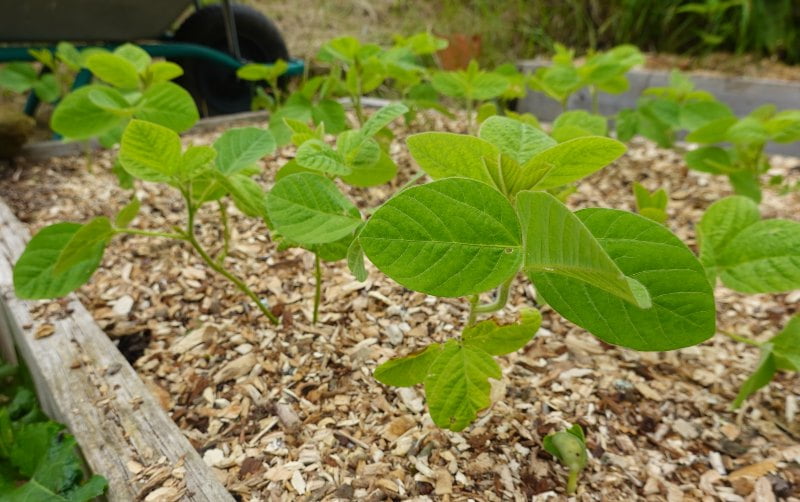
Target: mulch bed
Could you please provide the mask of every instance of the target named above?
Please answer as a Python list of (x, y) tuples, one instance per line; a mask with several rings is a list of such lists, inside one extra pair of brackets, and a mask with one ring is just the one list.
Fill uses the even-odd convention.
[[(272, 327), (245, 297), (203, 265), (187, 245), (134, 235), (114, 239), (99, 270), (78, 295), (102, 328), (116, 341), (155, 395), (225, 485), (241, 500), (531, 500), (562, 499), (565, 471), (540, 447), (543, 436), (577, 422), (586, 430), (591, 460), (581, 479), (578, 500), (800, 500), (800, 375), (783, 373), (734, 412), (728, 408), (741, 383), (757, 365), (759, 351), (719, 335), (699, 346), (666, 353), (640, 353), (604, 344), (545, 307), (543, 327), (527, 348), (499, 360), (505, 377), (493, 385), (493, 406), (461, 434), (437, 429), (430, 420), (420, 388), (386, 388), (370, 376), (378, 363), (454, 335), (466, 319), (467, 301), (436, 298), (405, 290), (369, 265), (367, 281), (356, 282), (343, 263), (325, 265), (321, 321), (312, 326), (313, 256), (301, 250), (276, 251), (264, 225), (231, 209), (233, 243), (226, 265), (280, 311), (284, 326)], [(98, 152), (89, 166), (85, 157), (16, 162), (0, 180), (0, 195), (33, 231), (59, 220), (84, 221), (99, 215), (113, 216), (129, 197), (110, 172), (113, 152)], [(575, 207), (596, 206), (633, 210), (632, 182), (639, 181), (652, 190), (662, 186), (670, 192), (669, 227), (694, 248), (694, 226), (707, 206), (731, 192), (726, 180), (688, 171), (679, 154), (635, 141), (624, 158), (584, 181), (569, 203)], [(798, 309), (800, 293), (744, 296), (721, 288), (718, 292), (719, 328), (763, 340), (777, 332)], [(463, 123), (432, 116), (408, 129), (399, 127), (392, 152), (402, 171), (392, 184), (367, 190), (345, 188), (361, 208), (373, 207), (390, 197), (416, 170), (401, 141), (412, 130), (463, 130)], [(144, 182), (135, 189), (144, 206), (133, 227), (157, 231), (184, 224), (182, 201), (175, 190)], [(765, 217), (798, 218), (800, 194), (781, 196), (767, 190), (762, 209)], [(533, 299), (533, 287), (520, 275), (503, 316), (508, 320)], [(207, 247), (215, 251), (221, 243), (211, 207), (198, 216), (199, 234)], [(276, 169), (294, 155), (288, 146), (265, 160), (261, 182), (268, 188)], [(775, 157), (773, 173), (800, 180), (800, 159)], [(217, 134), (187, 136), (186, 142), (211, 143)]]

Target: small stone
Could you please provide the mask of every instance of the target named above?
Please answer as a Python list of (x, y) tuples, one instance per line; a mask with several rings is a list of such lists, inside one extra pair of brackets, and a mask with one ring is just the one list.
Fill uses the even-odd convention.
[(216, 448), (207, 450), (204, 454), (203, 459), (204, 463), (210, 467), (215, 467), (222, 464), (225, 460), (225, 456), (222, 450)]
[(394, 324), (390, 324), (386, 329), (387, 339), (391, 345), (396, 346), (402, 343), (404, 336), (402, 331), (398, 325)]
[(111, 302), (112, 306), (112, 311), (116, 316), (121, 317), (125, 317), (129, 315), (131, 311), (134, 304), (134, 299), (129, 295), (125, 295), (116, 300)]

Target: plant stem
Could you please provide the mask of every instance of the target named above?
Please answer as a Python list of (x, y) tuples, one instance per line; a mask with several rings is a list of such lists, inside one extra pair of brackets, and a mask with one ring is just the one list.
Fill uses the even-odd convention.
[(313, 311), (312, 324), (316, 324), (318, 320), (319, 309), (321, 297), (321, 271), (320, 258), (318, 253), (315, 253), (315, 291)]
[(598, 114), (599, 112), (599, 98), (597, 89), (595, 86), (591, 86), (590, 89), (591, 96), (592, 102), (592, 109), (594, 114)]
[(229, 224), (226, 204), (221, 199), (219, 202), (219, 211), (223, 229), (222, 233), (223, 239), (223, 247), (216, 259), (217, 263), (222, 263), (227, 256), (229, 251), (231, 234)]
[(471, 295), (469, 300), (470, 304), (470, 309), (466, 326), (469, 327), (475, 324), (477, 315), (477, 313), (475, 310), (479, 300), (479, 295)]
[(194, 217), (197, 208), (193, 207), (191, 200), (191, 194), (188, 192), (183, 193), (187, 203), (188, 218), (186, 234), (184, 238), (195, 250), (211, 269), (223, 276), (235, 285), (238, 289), (252, 300), (263, 314), (275, 325), (279, 324), (278, 318), (268, 309), (257, 295), (240, 279), (224, 268), (221, 264), (217, 262), (209, 255), (196, 238), (194, 231)]
[(474, 103), (471, 98), (467, 98), (466, 101), (467, 125), (468, 133), (471, 134), (473, 133), (473, 117)]
[(578, 478), (580, 471), (576, 470), (570, 470), (568, 474), (566, 492), (568, 495), (576, 493)]
[(154, 237), (158, 237), (181, 240), (187, 240), (184, 234), (180, 233), (172, 233), (152, 231), (143, 230), (127, 228), (118, 228), (114, 229), (114, 233), (124, 233), (128, 234)]
[(760, 347), (764, 344), (762, 343), (743, 336), (734, 333), (723, 331), (719, 331), (719, 333), (724, 335), (738, 342), (747, 344), (753, 346)]
[(467, 322), (467, 326), (472, 326), (475, 322), (478, 314), (492, 313), (503, 309), (507, 303), (509, 296), (511, 285), (516, 276), (516, 273), (498, 287), (495, 301), (487, 304), (479, 304), (479, 295), (472, 295), (470, 298), (470, 310)]

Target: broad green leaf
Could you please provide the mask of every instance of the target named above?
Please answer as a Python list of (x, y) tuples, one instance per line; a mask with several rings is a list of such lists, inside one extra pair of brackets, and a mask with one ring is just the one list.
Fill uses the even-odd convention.
[(709, 144), (722, 142), (726, 140), (726, 136), (728, 129), (736, 123), (738, 119), (735, 117), (723, 117), (709, 122), (688, 134), (685, 139), (689, 142), (702, 143)]
[(512, 194), (526, 189), (544, 190), (567, 184), (580, 179), (603, 168), (617, 159), (626, 151), (625, 145), (611, 138), (599, 137), (580, 137), (561, 143), (539, 153), (533, 157), (522, 166), (520, 175), (509, 189)]
[(305, 142), (298, 148), (295, 159), (300, 166), (317, 171), (330, 174), (342, 176), (351, 174), (352, 169), (346, 165), (344, 157), (330, 146), (321, 140), (312, 139)]
[(491, 163), (495, 159), (499, 158), (500, 153), (498, 148), (486, 141), (475, 137), (450, 133), (429, 132), (412, 135), (408, 137), (407, 142), (408, 149), (414, 159), (425, 172), (435, 180), (450, 177), (464, 177), (480, 181), (492, 185), (497, 186), (495, 179), (497, 175), (496, 170), (491, 168), (486, 159)]
[(139, 80), (137, 68), (128, 60), (120, 56), (107, 52), (97, 52), (86, 58), (85, 65), (95, 76), (107, 83), (124, 90), (130, 90), (139, 88)]
[(363, 250), (357, 237), (351, 241), (347, 251), (347, 264), (349, 269), (357, 281), (365, 281), (368, 276), (366, 269)]
[(74, 71), (78, 71), (83, 65), (83, 58), (80, 51), (72, 44), (67, 42), (59, 42), (56, 47), (56, 57)]
[(41, 76), (39, 80), (33, 83), (33, 89), (36, 95), (42, 102), (51, 103), (57, 101), (60, 96), (61, 92), (58, 81), (56, 79), (55, 75), (49, 73)]
[(471, 83), (469, 95), (472, 99), (481, 100), (487, 100), (495, 98), (503, 94), (509, 88), (509, 80), (502, 76), (492, 73), (480, 72)]
[(460, 178), (451, 178), (409, 188), (400, 192), (377, 210), (362, 230), (359, 239), (366, 254), (375, 266), (395, 281), (410, 289), (438, 296), (455, 297), (483, 292), (497, 286), (517, 272), (522, 260), (522, 254), (519, 222), (513, 208), (505, 197), (495, 189), (481, 182)]
[(89, 97), (92, 92), (99, 92), (113, 94), (119, 92), (114, 89), (99, 85), (89, 85), (76, 90), (65, 96), (55, 109), (51, 118), (51, 128), (66, 138), (77, 140), (84, 139), (99, 135), (117, 125), (122, 119), (116, 113), (102, 109), (93, 103)]
[(743, 293), (758, 293), (783, 292), (800, 288), (800, 222), (788, 220), (772, 219), (756, 222), (746, 227), (728, 242), (721, 251), (717, 253), (715, 263), (722, 281), (727, 287)]
[(378, 381), (384, 384), (399, 387), (406, 387), (415, 385), (423, 382), (433, 361), (441, 354), (444, 344), (434, 343), (421, 350), (404, 357), (396, 358), (390, 360), (382, 364), (375, 369), (374, 376)]
[(358, 187), (369, 187), (383, 184), (388, 182), (394, 178), (397, 173), (397, 166), (389, 155), (384, 151), (380, 149), (379, 156), (376, 162), (370, 165), (365, 165), (361, 164), (353, 166), (352, 173), (341, 178), (344, 182), (350, 185)]
[(181, 76), (184, 73), (182, 68), (178, 65), (174, 63), (166, 61), (157, 61), (149, 65), (146, 71), (146, 79), (152, 84), (169, 81)]
[(776, 114), (766, 122), (765, 126), (769, 134), (772, 141), (781, 143), (794, 142), (800, 140), (800, 110), (786, 110)]
[(762, 192), (759, 174), (749, 169), (739, 169), (728, 173), (728, 179), (736, 194), (745, 196), (753, 200), (760, 204), (762, 197)]
[(787, 324), (781, 332), (768, 341), (772, 346), (772, 350), (778, 369), (800, 372), (800, 315), (795, 315)]
[(92, 90), (88, 95), (89, 101), (94, 105), (106, 111), (112, 112), (121, 117), (128, 117), (133, 114), (134, 109), (126, 99), (118, 92), (110, 88), (107, 88), (102, 90), (98, 89)]
[(680, 110), (679, 121), (681, 128), (691, 131), (698, 129), (712, 121), (719, 119), (734, 117), (733, 113), (729, 107), (723, 103), (716, 101), (692, 101), (682, 105)]
[(696, 229), (700, 246), (700, 260), (706, 269), (711, 284), (715, 286), (718, 273), (717, 268), (717, 256), (721, 254), (729, 244), (733, 238), (749, 226), (761, 220), (757, 204), (747, 197), (739, 196), (731, 196), (720, 200), (711, 205), (703, 215)]
[(618, 112), (616, 119), (616, 136), (618, 140), (626, 142), (632, 139), (637, 133), (639, 129), (639, 115), (637, 111), (632, 109), (623, 109)]
[(58, 298), (66, 295), (89, 280), (102, 259), (104, 246), (100, 244), (96, 245), (91, 256), (81, 263), (60, 275), (53, 274), (54, 266), (64, 248), (82, 225), (75, 223), (60, 223), (43, 228), (33, 237), (14, 266), (13, 278), (16, 295), (21, 299), (43, 299)]
[(161, 82), (153, 85), (143, 93), (141, 102), (135, 114), (136, 118), (149, 121), (169, 128), (177, 132), (184, 132), (193, 126), (199, 118), (199, 114), (193, 99), (189, 93), (181, 87), (171, 82)]
[(352, 64), (361, 47), (361, 43), (354, 37), (350, 36), (345, 36), (331, 40), (322, 46), (317, 55), (318, 59), (323, 62), (333, 62), (337, 60), (345, 63)]
[(259, 184), (251, 178), (240, 173), (230, 175), (218, 175), (218, 182), (228, 190), (237, 208), (247, 216), (260, 218), (270, 221), (267, 203), (267, 194)]
[(325, 130), (331, 134), (337, 134), (345, 130), (346, 126), (346, 116), (344, 108), (342, 104), (334, 100), (328, 99), (321, 100), (311, 108), (311, 116), (315, 124), (324, 124)]
[(252, 165), (265, 156), (275, 150), (276, 144), (273, 136), (268, 130), (255, 127), (240, 127), (226, 130), (214, 143), (213, 147), (217, 151), (216, 162), (217, 169), (224, 174), (232, 174)]
[(383, 107), (372, 114), (361, 128), (361, 133), (367, 136), (372, 136), (392, 122), (394, 120), (408, 111), (408, 107), (401, 103), (396, 102)]
[(763, 122), (752, 117), (746, 117), (731, 125), (727, 130), (724, 139), (733, 143), (742, 144), (762, 144), (769, 140), (769, 134)]
[(141, 120), (132, 120), (128, 125), (122, 137), (119, 155), (119, 159), (125, 170), (135, 177), (145, 181), (160, 182), (168, 182), (180, 164), (181, 158), (181, 145), (179, 135), (172, 130), (157, 124)]
[(114, 49), (113, 54), (126, 60), (132, 64), (138, 73), (143, 73), (151, 63), (152, 59), (148, 53), (142, 48), (130, 43), (126, 43)]
[(623, 273), (580, 219), (553, 196), (545, 192), (522, 191), (517, 196), (517, 209), (521, 222), (524, 248), (524, 269), (530, 276), (540, 272), (551, 274), (555, 274), (582, 281), (613, 295), (641, 309), (647, 309), (653, 305), (646, 289), (640, 284)]
[(14, 436), (11, 446), (11, 450), (8, 458), (24, 477), (32, 477), (35, 473), (37, 467), (46, 456), (53, 440), (57, 438), (58, 433), (64, 429), (63, 425), (53, 422), (47, 421), (19, 425), (14, 432)]
[(115, 219), (115, 226), (121, 228), (126, 228), (134, 219), (138, 214), (141, 205), (139, 199), (134, 195), (133, 195), (130, 202), (119, 211)]
[(514, 352), (525, 346), (535, 335), (541, 325), (542, 317), (538, 309), (526, 308), (520, 311), (521, 323), (499, 326), (492, 320), (483, 321), (473, 326), (465, 328), (462, 334), (463, 345), (484, 351), (492, 355), (500, 356)]
[(287, 101), (286, 105), (281, 108), (270, 116), (269, 125), (269, 130), (273, 135), (278, 146), (282, 146), (286, 144), (291, 140), (292, 132), (287, 126), (284, 121), (285, 117), (301, 121), (306, 122), (312, 119), (311, 103), (299, 94), (295, 94), (305, 101), (302, 103), (290, 103), (291, 99)]
[(476, 121), (478, 124), (482, 124), (489, 118), (498, 114), (498, 109), (496, 103), (489, 101), (491, 102), (486, 102), (479, 106), (476, 112)]
[(713, 336), (715, 329), (715, 307), (713, 293), (702, 266), (689, 249), (663, 226), (637, 215), (616, 210), (595, 208), (580, 210), (576, 214), (625, 275), (641, 283), (650, 294), (652, 308), (641, 309), (607, 292), (576, 279), (545, 272), (528, 274), (537, 289), (551, 307), (563, 316), (608, 343), (645, 351), (671, 350), (697, 344)]
[(65, 273), (74, 267), (77, 267), (96, 256), (98, 247), (104, 250), (105, 246), (113, 235), (113, 231), (111, 223), (108, 218), (103, 216), (95, 218), (89, 222), (81, 226), (63, 248), (53, 268), (53, 274), (57, 276)]
[(299, 165), (295, 159), (289, 161), (276, 172), (274, 179), (275, 182), (279, 181), (284, 178), (292, 174), (303, 172), (308, 173), (316, 173), (316, 171), (305, 168)]
[(334, 242), (353, 232), (362, 222), (358, 209), (342, 194), (331, 180), (314, 173), (298, 173), (286, 177), (277, 182), (268, 195), (267, 204), (270, 220), (277, 231), (292, 241), (305, 245)]
[(434, 74), (431, 80), (431, 84), (437, 92), (446, 96), (457, 98), (462, 98), (466, 96), (467, 92), (467, 83), (455, 72), (439, 72)]
[(182, 155), (174, 174), (180, 179), (184, 181), (193, 179), (210, 169), (217, 155), (217, 151), (213, 148), (209, 146), (189, 146)]
[(459, 343), (455, 340), (450, 340), (444, 344), (440, 353), (428, 368), (428, 373), (424, 380), (426, 396), (431, 417), (436, 425), (456, 432), (463, 429), (476, 418), (478, 412), (489, 407), (491, 403), (489, 378), (499, 379), (502, 375), (500, 367), (488, 353)]
[(336, 150), (343, 158), (344, 164), (353, 170), (367, 168), (371, 166), (377, 162), (381, 155), (381, 148), (377, 141), (357, 130), (349, 130), (342, 133), (337, 137)]
[(731, 405), (732, 410), (740, 407), (748, 397), (761, 388), (768, 385), (777, 371), (776, 363), (769, 344), (767, 344), (762, 347), (762, 356), (757, 368), (742, 385), (736, 397)]
[(37, 71), (30, 63), (16, 62), (11, 62), (0, 69), (0, 89), (4, 88), (16, 93), (23, 93), (29, 90), (33, 86), (37, 79)]
[(722, 148), (715, 146), (705, 146), (688, 152), (683, 156), (689, 168), (699, 171), (714, 174), (720, 174), (728, 172), (732, 169), (733, 160), (728, 152)]
[(607, 119), (600, 115), (591, 114), (583, 110), (574, 110), (563, 113), (557, 117), (553, 124), (551, 135), (558, 142), (562, 142), (579, 137), (588, 136), (605, 136), (607, 133)]
[(556, 141), (539, 129), (516, 120), (498, 116), (494, 116), (485, 120), (481, 126), (479, 133), (480, 138), (494, 145), (503, 153), (511, 157), (519, 164), (523, 164), (535, 155), (555, 145)]

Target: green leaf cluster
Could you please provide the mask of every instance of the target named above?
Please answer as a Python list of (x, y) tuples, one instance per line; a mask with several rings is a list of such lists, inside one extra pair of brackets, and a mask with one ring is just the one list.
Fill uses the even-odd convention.
[(580, 425), (576, 424), (566, 430), (550, 434), (543, 438), (543, 446), (545, 450), (561, 461), (568, 470), (568, 479), (566, 491), (567, 494), (573, 494), (577, 488), (577, 481), (580, 473), (585, 467), (588, 461), (586, 442), (584, 433)]
[(187, 130), (200, 118), (193, 100), (187, 91), (170, 81), (183, 73), (179, 65), (164, 61), (155, 61), (141, 48), (131, 44), (124, 44), (111, 51), (95, 48), (81, 53), (81, 64), (92, 72), (95, 78), (102, 82), (82, 87), (64, 97), (54, 111), (51, 120), (51, 129), (68, 139), (77, 140), (99, 137), (103, 146), (110, 146), (118, 142), (125, 127), (131, 119), (140, 119), (155, 123), (179, 132)]
[(65, 432), (63, 426), (47, 419), (40, 409), (35, 397), (30, 379), (22, 370), (0, 363), (0, 404), (0, 434), (0, 502), (28, 501), (55, 502), (85, 502), (102, 495), (108, 483), (101, 476), (93, 476), (86, 481), (83, 470), (83, 464), (74, 438)]
[(668, 193), (662, 188), (650, 193), (644, 186), (637, 182), (633, 183), (633, 190), (635, 198), (637, 211), (643, 216), (662, 224), (666, 222), (668, 216), (666, 210), (668, 202)]

